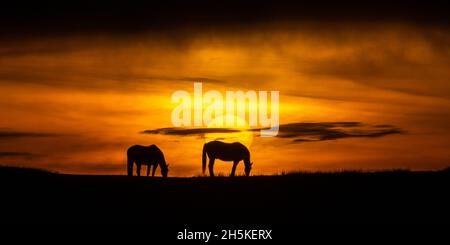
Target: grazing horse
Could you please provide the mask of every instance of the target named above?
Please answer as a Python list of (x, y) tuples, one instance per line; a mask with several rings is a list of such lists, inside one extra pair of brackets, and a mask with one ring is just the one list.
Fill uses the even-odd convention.
[(127, 162), (128, 176), (133, 176), (133, 167), (135, 162), (137, 169), (137, 176), (140, 176), (141, 165), (147, 165), (147, 176), (149, 176), (150, 168), (153, 165), (152, 176), (153, 177), (156, 169), (159, 164), (161, 169), (161, 173), (163, 177), (167, 177), (168, 171), (168, 166), (165, 160), (164, 155), (160, 149), (155, 145), (145, 146), (139, 145), (135, 145), (130, 147), (127, 151)]
[(245, 172), (246, 176), (249, 176), (253, 162), (250, 162), (250, 153), (246, 146), (238, 142), (232, 143), (226, 143), (219, 141), (210, 141), (212, 142), (205, 143), (203, 147), (202, 162), (202, 170), (204, 175), (206, 164), (206, 154), (209, 158), (209, 165), (208, 165), (211, 178), (214, 177), (214, 173), (213, 168), (215, 159), (219, 159), (225, 161), (233, 161), (233, 168), (232, 166), (231, 176), (235, 176), (236, 167), (241, 160), (243, 160), (245, 165)]

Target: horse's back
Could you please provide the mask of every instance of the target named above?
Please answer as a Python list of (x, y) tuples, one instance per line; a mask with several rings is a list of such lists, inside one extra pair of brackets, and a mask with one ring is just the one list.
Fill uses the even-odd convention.
[(162, 152), (159, 147), (155, 146), (157, 145), (151, 144), (153, 145), (148, 146), (148, 148), (150, 151), (157, 152), (162, 154)]
[(212, 141), (205, 144), (212, 148), (223, 149), (237, 149), (235, 150), (243, 149), (248, 150), (246, 146), (239, 142), (229, 143), (227, 143), (219, 141)]
[(238, 142), (231, 143), (227, 143), (219, 141), (213, 141), (206, 143), (204, 147), (208, 154), (208, 155), (224, 160), (233, 160), (241, 158), (241, 159), (249, 156), (249, 151), (246, 146)]
[(127, 151), (127, 156), (131, 158), (140, 159), (145, 159), (159, 157), (163, 156), (163, 154), (161, 150), (155, 145), (146, 146), (138, 145), (134, 145), (130, 147), (129, 147)]
[(134, 145), (130, 147), (129, 147), (127, 151), (127, 153), (128, 155), (133, 154), (135, 154), (139, 152), (145, 151), (147, 147), (146, 146), (138, 145)]

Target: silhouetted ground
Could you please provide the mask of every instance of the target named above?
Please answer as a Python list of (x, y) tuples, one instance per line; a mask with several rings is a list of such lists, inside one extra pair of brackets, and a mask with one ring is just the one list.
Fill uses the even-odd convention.
[(358, 223), (386, 222), (394, 223), (449, 222), (449, 201), (450, 171), (428, 172), (416, 172), (400, 171), (369, 173), (348, 172), (338, 173), (303, 173), (278, 176), (234, 177), (222, 177), (170, 178), (166, 179), (141, 177), (77, 175), (65, 175), (36, 170), (5, 167), (0, 167), (1, 199), (1, 222), (100, 222), (185, 223)]

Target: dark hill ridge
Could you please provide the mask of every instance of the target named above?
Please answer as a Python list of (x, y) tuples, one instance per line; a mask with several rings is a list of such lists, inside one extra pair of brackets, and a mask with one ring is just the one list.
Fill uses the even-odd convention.
[(1, 222), (99, 222), (186, 223), (312, 223), (394, 222), (398, 223), (413, 222), (449, 222), (448, 199), (450, 176), (450, 171), (423, 172), (393, 171), (366, 173), (361, 172), (307, 173), (290, 174), (277, 176), (230, 177), (218, 177), (170, 178), (166, 179), (158, 178), (96, 175), (65, 175), (37, 170), (6, 167), (0, 167), (1, 197)]

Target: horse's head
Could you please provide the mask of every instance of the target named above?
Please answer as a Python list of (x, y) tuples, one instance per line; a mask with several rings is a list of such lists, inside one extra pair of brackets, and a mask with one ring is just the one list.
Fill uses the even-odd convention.
[(250, 175), (250, 172), (252, 168), (253, 162), (250, 163), (245, 165), (245, 175), (248, 176)]
[(161, 165), (161, 173), (164, 178), (167, 178), (169, 170), (168, 166), (170, 165), (166, 164), (165, 165)]

